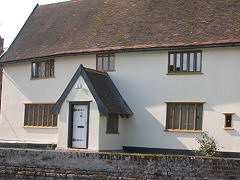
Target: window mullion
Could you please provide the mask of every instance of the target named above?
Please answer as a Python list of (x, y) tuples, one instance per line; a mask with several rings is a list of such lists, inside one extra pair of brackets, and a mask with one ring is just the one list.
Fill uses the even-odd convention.
[(40, 105), (38, 105), (38, 115), (37, 122), (37, 126), (39, 126), (39, 119), (40, 109)]
[(179, 124), (179, 129), (181, 129), (181, 124), (182, 112), (182, 104), (180, 104), (180, 115), (179, 119), (180, 117)]
[(53, 115), (51, 115), (52, 121), (52, 126), (54, 126), (54, 120)]
[(197, 58), (197, 53), (195, 51), (194, 53), (194, 72), (197, 72), (197, 61), (196, 56)]
[(47, 105), (48, 110), (47, 111), (47, 126), (49, 126), (49, 105)]
[(190, 60), (190, 53), (188, 51), (187, 56), (187, 72), (189, 72)]
[(173, 109), (172, 114), (173, 112), (172, 119), (172, 129), (174, 129), (174, 120), (175, 116), (174, 118), (175, 110), (175, 104), (173, 104)]
[(46, 77), (47, 77), (47, 73), (46, 69), (47, 71), (46, 65), (47, 67), (47, 61), (45, 61), (45, 68), (44, 66), (45, 70), (45, 74), (44, 72), (45, 76)]
[(174, 66), (174, 72), (176, 72), (176, 53), (174, 53), (174, 62), (173, 60)]
[(183, 52), (181, 52), (180, 55), (180, 71), (183, 72)]
[(197, 107), (196, 109), (197, 105), (198, 104), (195, 104), (194, 111), (194, 130), (196, 130), (196, 125), (197, 113), (197, 109), (196, 111)]
[(34, 125), (35, 121), (34, 123), (35, 117), (35, 103), (33, 106), (33, 119), (32, 123), (33, 127)]
[(170, 73), (170, 53), (168, 53), (168, 73)]
[(110, 55), (108, 55), (108, 72), (110, 69)]
[(44, 117), (45, 109), (45, 105), (43, 103), (43, 107), (41, 108), (43, 108), (42, 119), (42, 126), (44, 126)]

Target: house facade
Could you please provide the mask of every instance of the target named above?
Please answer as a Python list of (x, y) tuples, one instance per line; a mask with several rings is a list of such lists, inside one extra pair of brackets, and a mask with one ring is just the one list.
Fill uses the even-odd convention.
[[(217, 1), (214, 6), (203, 1), (193, 5), (200, 7), (199, 11), (193, 8), (190, 12), (185, 10), (187, 3), (183, 3), (181, 7), (175, 0), (168, 4), (163, 1), (150, 2), (146, 1), (129, 1), (129, 6), (125, 7), (127, 3), (122, 1), (73, 1), (41, 6), (37, 6), (8, 50), (0, 59), (3, 66), (3, 83), (0, 126), (0, 141), (7, 143), (14, 142), (44, 144), (57, 144), (58, 149), (74, 148), (94, 150), (115, 150), (148, 148), (162, 150), (192, 150), (198, 148), (196, 138), (206, 131), (214, 138), (221, 147), (220, 151), (231, 152), (239, 152), (240, 142), (240, 105), (239, 92), (240, 88), (238, 84), (239, 74), (238, 68), (240, 53), (239, 21), (240, 16), (236, 12), (240, 9), (239, 2), (231, 1)], [(203, 7), (208, 7), (206, 11), (210, 9), (212, 13), (207, 15), (201, 11)], [(220, 8), (230, 9), (220, 16)], [(226, 24), (218, 26), (224, 15)], [(118, 16), (107, 8), (119, 10)], [(73, 26), (79, 17), (83, 17), (78, 25)], [(97, 12), (103, 12), (102, 16), (93, 14)], [(199, 15), (191, 16), (193, 11)], [(119, 12), (123, 7), (123, 15)], [(62, 9), (67, 10), (61, 15)], [(218, 9), (214, 9), (217, 3)], [(137, 23), (134, 26), (131, 21)], [(89, 21), (85, 22), (87, 16)], [(173, 11), (175, 6), (177, 11)]]

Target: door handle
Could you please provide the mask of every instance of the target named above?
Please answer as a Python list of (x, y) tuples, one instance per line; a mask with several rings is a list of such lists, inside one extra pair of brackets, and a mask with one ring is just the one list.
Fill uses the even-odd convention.
[(84, 128), (84, 126), (77, 126), (77, 128)]

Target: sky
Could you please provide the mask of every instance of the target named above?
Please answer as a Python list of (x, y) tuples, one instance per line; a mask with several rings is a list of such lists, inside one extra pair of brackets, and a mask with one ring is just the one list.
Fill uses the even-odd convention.
[(9, 47), (16, 36), (29, 16), (36, 5), (37, 3), (40, 5), (66, 1), (68, 0), (0, 0), (0, 36), (5, 39), (4, 40), (4, 50), (5, 50)]

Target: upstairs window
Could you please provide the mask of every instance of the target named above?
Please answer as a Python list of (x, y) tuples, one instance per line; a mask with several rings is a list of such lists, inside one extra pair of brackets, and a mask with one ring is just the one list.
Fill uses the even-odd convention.
[(168, 69), (168, 73), (171, 74), (171, 73), (174, 74), (180, 73), (178, 74), (187, 73), (200, 73), (202, 68), (201, 66), (202, 64), (202, 52), (200, 51), (188, 51), (186, 52), (169, 52)]
[(30, 103), (25, 105), (24, 127), (31, 127), (35, 128), (35, 127), (39, 128), (52, 127), (57, 127), (57, 115), (51, 115), (50, 112), (51, 108), (55, 105), (54, 104), (48, 103), (44, 104), (36, 103)]
[(43, 60), (45, 61), (40, 61), (32, 62), (31, 66), (32, 66), (31, 78), (34, 79), (47, 78), (54, 77), (54, 60)]
[(98, 54), (97, 57), (97, 70), (99, 71), (103, 71), (107, 72), (111, 71), (115, 71), (115, 55), (113, 54)]
[(197, 132), (197, 131), (201, 132), (202, 128), (203, 105), (203, 103), (185, 102), (178, 103), (180, 102), (173, 102), (175, 103), (170, 102), (172, 103), (167, 103), (167, 111), (166, 130), (169, 131), (180, 131), (193, 132)]

